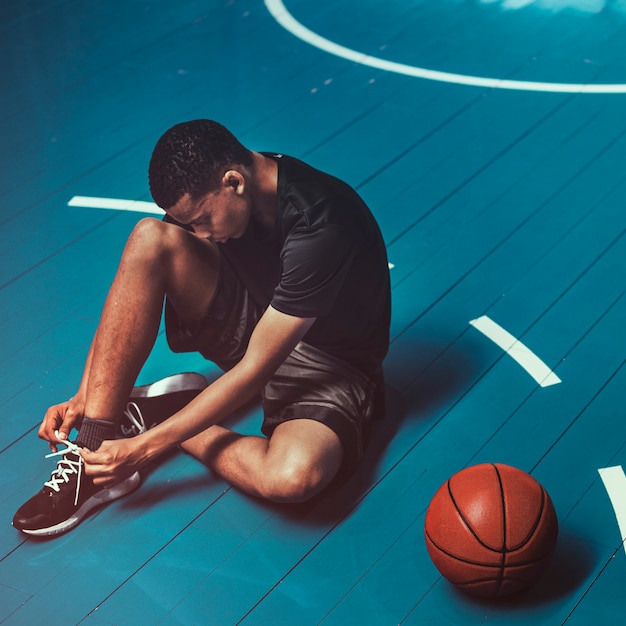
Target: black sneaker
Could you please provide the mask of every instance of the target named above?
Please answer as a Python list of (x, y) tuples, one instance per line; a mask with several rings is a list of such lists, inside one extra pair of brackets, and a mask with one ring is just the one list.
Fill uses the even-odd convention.
[(151, 384), (134, 387), (131, 393), (127, 407), (119, 424), (117, 435), (121, 437), (130, 437), (138, 435), (159, 424), (184, 407), (194, 398), (208, 386), (206, 379), (198, 373), (183, 373), (173, 375)]
[(49, 457), (62, 454), (62, 458), (41, 491), (19, 508), (13, 519), (13, 526), (26, 534), (37, 536), (51, 536), (69, 531), (82, 521), (94, 508), (128, 494), (140, 485), (140, 477), (138, 472), (112, 487), (104, 488), (94, 485), (92, 481), (83, 471), (83, 461), (78, 452), (80, 448), (72, 442), (61, 442), (67, 446), (66, 450), (47, 455)]

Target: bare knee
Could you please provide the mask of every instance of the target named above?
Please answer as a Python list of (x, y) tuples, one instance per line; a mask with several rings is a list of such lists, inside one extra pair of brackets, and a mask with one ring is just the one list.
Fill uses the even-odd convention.
[(154, 271), (163, 259), (163, 247), (161, 243), (163, 238), (162, 225), (159, 221), (153, 218), (144, 218), (136, 224), (127, 241), (122, 258), (121, 267), (130, 266), (135, 270), (142, 268), (150, 272)]
[[(122, 260), (122, 266), (131, 267), (135, 271), (142, 269), (150, 274), (151, 280), (162, 279), (164, 288), (169, 295), (177, 296), (179, 291), (185, 292), (186, 287), (194, 293), (190, 300), (197, 299), (205, 286), (206, 276), (215, 283), (217, 269), (219, 265), (215, 244), (200, 240), (178, 226), (152, 218), (144, 218), (137, 223), (127, 241)], [(199, 277), (200, 285), (189, 285), (193, 277)], [(187, 304), (184, 299), (182, 304)]]
[(125, 254), (140, 254), (148, 256), (160, 255), (167, 251), (175, 248), (178, 243), (177, 239), (183, 236), (184, 231), (173, 225), (154, 218), (142, 218), (135, 226), (128, 240), (125, 250)]
[(297, 503), (304, 502), (321, 492), (331, 481), (336, 473), (336, 469), (319, 467), (304, 461), (296, 461), (292, 460), (286, 462), (268, 474), (265, 482), (260, 490), (263, 497), (274, 502)]

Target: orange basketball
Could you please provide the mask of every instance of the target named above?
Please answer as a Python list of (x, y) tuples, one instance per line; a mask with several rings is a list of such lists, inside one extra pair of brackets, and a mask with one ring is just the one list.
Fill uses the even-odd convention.
[(525, 589), (538, 579), (548, 564), (556, 545), (558, 530), (558, 520), (551, 500), (545, 489), (530, 475), (511, 466), (500, 464), (480, 464), (465, 469), (454, 475), (442, 485), (433, 498), (426, 513), (424, 532), (429, 555), (441, 574), (460, 589), (475, 595), (489, 597), (503, 596)]

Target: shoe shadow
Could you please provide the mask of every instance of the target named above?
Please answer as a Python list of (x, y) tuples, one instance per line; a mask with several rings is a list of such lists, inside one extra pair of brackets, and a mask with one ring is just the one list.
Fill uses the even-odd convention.
[(207, 501), (207, 493), (216, 490), (216, 498), (223, 493), (225, 484), (207, 471), (190, 478), (178, 480), (170, 480), (148, 485), (143, 485), (131, 497), (121, 501), (118, 506), (122, 510), (136, 511), (149, 509), (167, 502), (168, 506), (174, 506), (176, 501), (186, 499), (190, 496), (199, 497)]

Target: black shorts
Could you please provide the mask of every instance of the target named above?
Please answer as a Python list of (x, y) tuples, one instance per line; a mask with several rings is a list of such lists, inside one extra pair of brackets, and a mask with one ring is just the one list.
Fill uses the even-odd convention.
[[(384, 386), (381, 372), (374, 377), (370, 377), (346, 362), (304, 342), (300, 341), (262, 390), (262, 402), (264, 413), (262, 432), (269, 438), (279, 424), (294, 419), (310, 419), (321, 422), (333, 430), (341, 440), (344, 451), (343, 471), (351, 472), (361, 459), (369, 436), (370, 421), (384, 411)], [(167, 338), (170, 348), (175, 352), (198, 352), (226, 371), (234, 366), (244, 355), (253, 330), (266, 308), (255, 301), (226, 259), (222, 255), (218, 283), (215, 295), (203, 324), (193, 334), (184, 326), (171, 303), (166, 301), (165, 317)]]

